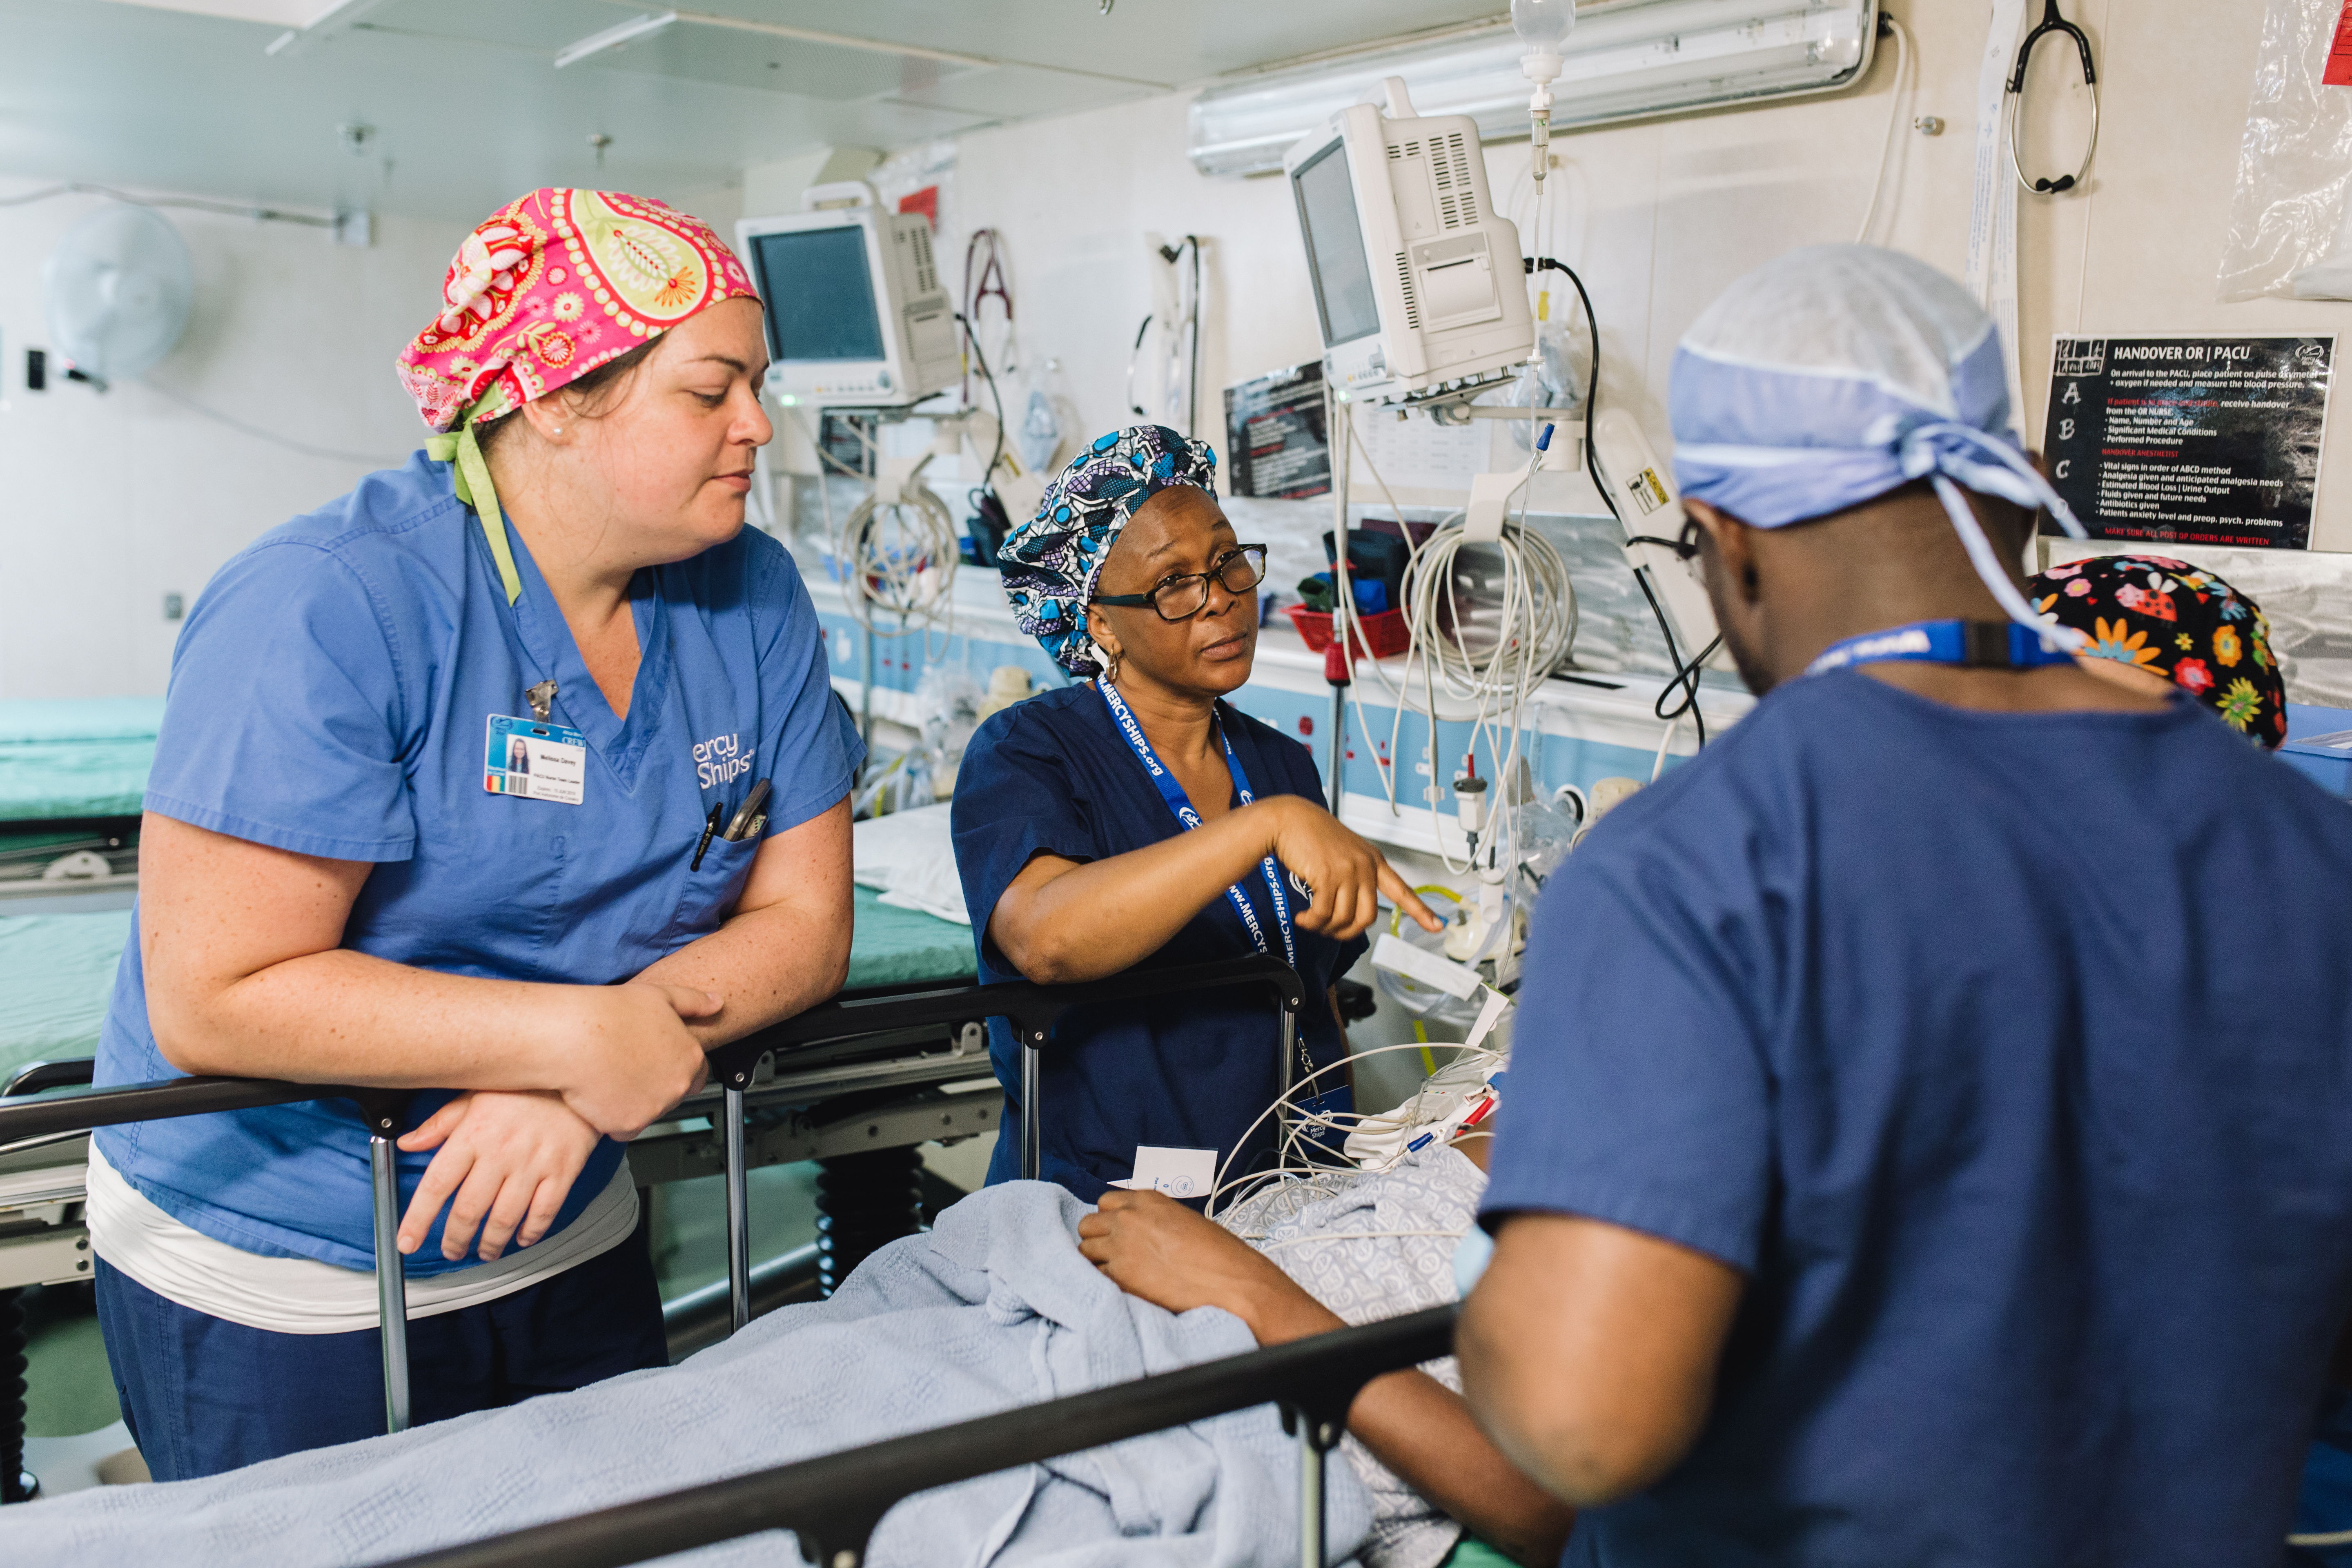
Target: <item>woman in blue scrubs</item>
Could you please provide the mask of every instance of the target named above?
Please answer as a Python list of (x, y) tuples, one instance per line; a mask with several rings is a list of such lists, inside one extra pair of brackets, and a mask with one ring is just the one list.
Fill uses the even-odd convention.
[[(1265, 547), (1240, 542), (1214, 499), (1214, 453), (1163, 426), (1141, 426), (1102, 437), (1048, 487), (1038, 513), (999, 550), (1015, 617), (1079, 683), (1027, 700), (986, 721), (965, 750), (951, 814), (959, 867), (975, 931), (981, 979), (1067, 983), (1103, 977), (1132, 967), (1192, 964), (1258, 952), (1285, 958), (1306, 982), (1297, 1077), (1339, 1064), (1347, 1050), (1330, 988), (1360, 954), (1382, 892), (1433, 931), (1439, 924), (1378, 852), (1324, 810), (1319, 777), (1305, 748), (1221, 700), (1250, 677)], [(1262, 1165), (1274, 1148), (1268, 1108), (1279, 1091), (1278, 1026), (1263, 997), (1236, 992), (1163, 998), (1071, 1015), (1045, 1055), (1038, 1108), (1042, 1174), (1091, 1201), (1134, 1171), (1139, 1146), (1213, 1152), (1227, 1180)], [(992, 1025), (992, 1058), (1009, 1101), (990, 1180), (1018, 1175), (1019, 1051), (1001, 1019)], [(1350, 1106), (1339, 1071), (1315, 1079), (1332, 1110)]]
[[(99, 1055), (100, 1084), (194, 1072), (416, 1089), (402, 1163), (414, 1415), (427, 1421), (666, 1362), (660, 1309), (622, 1143), (703, 1082), (706, 1052), (836, 990), (850, 944), (848, 790), (860, 749), (837, 712), (812, 605), (784, 550), (742, 523), (755, 451), (772, 433), (757, 397), (765, 365), (761, 305), (737, 260), (706, 226), (657, 204), (612, 193), (541, 189), (501, 210), (470, 235), (444, 283), (444, 310), (402, 356), (401, 374), (438, 437), (411, 462), (258, 539), (211, 582), (180, 637), (143, 818), (139, 939), (121, 964)], [(382, 1429), (366, 1131), (341, 1101), (109, 1128), (93, 1140), (89, 1203), (101, 1323), (127, 1419), (157, 1479), (194, 1477)]]

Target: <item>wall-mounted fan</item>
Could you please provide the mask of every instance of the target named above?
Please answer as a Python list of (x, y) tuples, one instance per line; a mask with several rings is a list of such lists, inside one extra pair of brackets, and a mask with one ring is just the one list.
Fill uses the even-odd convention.
[(150, 207), (110, 204), (72, 226), (47, 258), (43, 268), (46, 317), (58, 351), (70, 360), (72, 370), (102, 390), (110, 381), (139, 375), (171, 351), (184, 329), (193, 297), (192, 265), (187, 248), (173, 224)]

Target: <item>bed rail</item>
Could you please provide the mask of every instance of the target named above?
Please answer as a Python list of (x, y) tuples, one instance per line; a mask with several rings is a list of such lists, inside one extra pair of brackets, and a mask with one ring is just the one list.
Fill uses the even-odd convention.
[(1020, 1134), (1022, 1174), (1035, 1179), (1041, 1162), (1036, 1107), (1044, 1048), (1063, 1016), (1076, 1007), (1234, 987), (1271, 991), (1279, 1011), (1279, 1083), (1286, 1096), (1292, 1086), (1297, 1027), (1305, 989), (1295, 969), (1270, 954), (1255, 953), (1202, 964), (1129, 971), (1097, 981), (1052, 986), (1024, 981), (992, 984), (914, 985), (825, 1002), (710, 1053), (710, 1077), (723, 1088), (721, 1124), (726, 1163), (731, 1326), (740, 1330), (751, 1320), (748, 1183), (745, 1152), (745, 1100), (760, 1061), (770, 1054), (920, 1026), (955, 1027), (1005, 1017), (1023, 1047)]
[(917, 1492), (1268, 1403), (1278, 1404), (1301, 1452), (1301, 1568), (1326, 1568), (1324, 1465), (1357, 1393), (1374, 1377), (1450, 1354), (1457, 1307), (1450, 1304), (810, 1459), (621, 1505), (384, 1564), (380, 1568), (617, 1568), (768, 1530), (791, 1530), (816, 1568), (861, 1568), (871, 1532), (892, 1506)]
[(289, 1083), (282, 1080), (190, 1077), (48, 1094), (37, 1093), (49, 1085), (89, 1081), (76, 1063), (35, 1064), (57, 1070), (38, 1076), (34, 1068), (16, 1075), (8, 1087), (29, 1090), (0, 1098), (0, 1154), (69, 1139), (104, 1126), (325, 1100), (346, 1100), (357, 1107), (370, 1137), (373, 1223), (387, 1432), (404, 1431), (411, 1420), (404, 1262), (396, 1244), (399, 1217), (395, 1139), (413, 1090)]

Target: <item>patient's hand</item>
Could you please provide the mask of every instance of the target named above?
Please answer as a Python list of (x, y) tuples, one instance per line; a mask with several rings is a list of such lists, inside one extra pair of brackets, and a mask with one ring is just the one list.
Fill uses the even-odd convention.
[(1097, 1212), (1083, 1218), (1078, 1227), (1081, 1252), (1123, 1289), (1177, 1313), (1204, 1305), (1221, 1307), (1242, 1319), (1263, 1346), (1339, 1328), (1344, 1324), (1263, 1256), (1213, 1223), (1159, 1192), (1113, 1190), (1104, 1195)]

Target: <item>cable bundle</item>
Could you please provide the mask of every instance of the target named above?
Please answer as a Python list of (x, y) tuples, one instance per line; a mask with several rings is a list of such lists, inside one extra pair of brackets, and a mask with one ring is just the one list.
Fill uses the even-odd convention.
[[(1362, 1127), (1372, 1131), (1441, 1126), (1463, 1098), (1457, 1091), (1461, 1080), (1484, 1078), (1508, 1066), (1507, 1053), (1485, 1045), (1457, 1048), (1452, 1062), (1397, 1110), (1375, 1118), (1356, 1112), (1318, 1112), (1301, 1102), (1316, 1094), (1315, 1080), (1347, 1069), (1350, 1062), (1391, 1051), (1424, 1049), (1419, 1042), (1363, 1049), (1304, 1077), (1274, 1101), (1244, 1132), (1221, 1165), (1204, 1212), (1212, 1219), (1270, 1188), (1283, 1188), (1301, 1203), (1337, 1191), (1332, 1180), (1391, 1167), (1411, 1152), (1411, 1138), (1400, 1139), (1394, 1151), (1370, 1166), (1342, 1155), (1336, 1144)], [(1234, 1160), (1267, 1119), (1279, 1117), (1279, 1145), (1276, 1167), (1227, 1179)], [(1491, 1137), (1482, 1130), (1463, 1137)]]
[(835, 542), (835, 555), (854, 586), (853, 605), (861, 623), (871, 629), (871, 611), (877, 607), (898, 615), (903, 620), (928, 619), (950, 598), (960, 548), (960, 530), (944, 503), (915, 477), (910, 475), (897, 502), (882, 502), (871, 492), (846, 516)]

